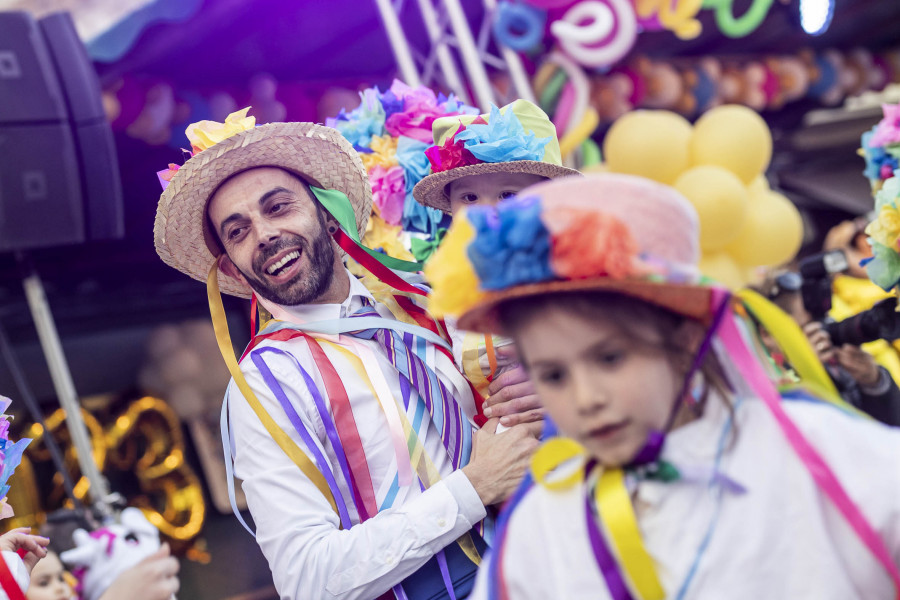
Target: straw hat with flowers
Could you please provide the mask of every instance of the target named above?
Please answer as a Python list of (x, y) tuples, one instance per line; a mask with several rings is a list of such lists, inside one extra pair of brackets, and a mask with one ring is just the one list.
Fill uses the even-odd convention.
[(501, 108), (493, 107), (489, 114), (450, 116), (436, 119), (433, 124), (434, 145), (426, 150), (433, 172), (418, 182), (413, 190), (414, 199), (423, 204), (450, 213), (450, 201), (445, 189), (451, 182), (462, 177), (500, 172), (540, 175), (549, 179), (580, 174), (577, 170), (563, 166), (555, 126), (539, 107), (528, 101), (521, 99)]
[[(215, 234), (210, 228), (206, 212), (208, 201), (220, 186), (233, 175), (258, 167), (278, 167), (295, 174), (312, 186), (342, 192), (349, 200), (356, 218), (356, 226), (360, 236), (364, 233), (371, 210), (372, 198), (369, 180), (359, 156), (350, 143), (335, 129), (311, 123), (273, 123), (255, 127), (255, 118), (246, 116), (249, 108), (229, 115), (224, 124), (204, 121), (190, 125), (186, 132), (192, 144), (193, 155), (182, 167), (172, 166), (159, 174), (165, 188), (159, 202), (154, 229), (155, 248), (163, 261), (197, 280), (205, 282), (213, 264), (222, 252)], [(250, 297), (251, 290), (219, 269), (218, 278), (221, 292), (240, 297)]]

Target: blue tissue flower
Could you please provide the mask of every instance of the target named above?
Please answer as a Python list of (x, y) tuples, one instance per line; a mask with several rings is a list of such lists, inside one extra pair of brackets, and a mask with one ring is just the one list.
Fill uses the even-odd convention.
[(534, 196), (506, 201), (495, 207), (483, 206), (474, 206), (468, 209), (467, 215), (476, 233), (474, 241), (469, 245), (468, 255), (484, 290), (502, 290), (516, 285), (553, 280), (555, 276), (550, 266), (550, 236), (540, 217), (542, 204)]
[(406, 185), (406, 195), (401, 223), (404, 230), (424, 233), (430, 236), (435, 235), (444, 216), (443, 212), (423, 205), (417, 202), (412, 195), (412, 190), (417, 183), (430, 173), (430, 163), (424, 152), (428, 144), (406, 136), (399, 136), (396, 155), (399, 165), (403, 168)]
[(385, 119), (396, 113), (402, 113), (404, 110), (404, 100), (396, 95), (390, 88), (388, 91), (381, 95), (381, 101), (385, 114)]
[(465, 130), (456, 134), (455, 139), (464, 141), (464, 145), (477, 159), (490, 163), (524, 160), (541, 161), (544, 155), (544, 148), (552, 138), (537, 138), (533, 132), (526, 132), (511, 108), (502, 114), (498, 107), (492, 105), (488, 124), (468, 124)]
[(892, 172), (900, 168), (900, 160), (896, 157), (891, 155), (882, 147), (869, 145), (877, 126), (868, 131), (863, 133), (861, 138), (863, 153), (866, 163), (864, 174), (868, 179), (875, 181), (885, 179), (884, 174), (886, 169)]
[(326, 120), (326, 125), (336, 129), (355, 147), (368, 148), (373, 136), (382, 136), (385, 132), (385, 112), (377, 89), (366, 89), (360, 95), (362, 104), (347, 114), (343, 109), (336, 118)]

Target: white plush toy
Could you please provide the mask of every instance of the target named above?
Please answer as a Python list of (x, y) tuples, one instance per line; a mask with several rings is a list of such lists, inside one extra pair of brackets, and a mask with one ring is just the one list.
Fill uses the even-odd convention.
[(84, 600), (97, 600), (118, 576), (158, 550), (160, 546), (159, 530), (149, 522), (139, 509), (130, 507), (123, 510), (117, 523), (100, 528), (90, 533), (82, 529), (77, 529), (72, 536), (76, 547), (61, 554), (62, 561), (71, 566), (80, 583), (80, 597)]

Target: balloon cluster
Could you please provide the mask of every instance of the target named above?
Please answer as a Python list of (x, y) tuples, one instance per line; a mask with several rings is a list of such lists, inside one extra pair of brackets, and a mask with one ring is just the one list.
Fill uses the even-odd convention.
[[(564, 67), (558, 51), (547, 54), (533, 81), (536, 93), (543, 108), (557, 120), (560, 113), (567, 114), (566, 94), (584, 95), (600, 122), (610, 122), (637, 108), (672, 110), (686, 116), (698, 115), (721, 104), (741, 104), (758, 111), (779, 109), (792, 102), (810, 100), (831, 106), (866, 91), (883, 89), (889, 83), (900, 80), (900, 49), (875, 55), (863, 48), (847, 52), (828, 50), (820, 52), (804, 51), (794, 54), (728, 61), (712, 57), (682, 60), (676, 63), (639, 56), (603, 74), (589, 74), (575, 64)], [(582, 115), (572, 113), (571, 122), (578, 122)]]
[(730, 37), (743, 37), (755, 30), (765, 18), (774, 0), (754, 0), (738, 19), (734, 17), (733, 0), (528, 0), (521, 2), (504, 0), (499, 5), (494, 16), (493, 31), (498, 43), (522, 52), (537, 52), (543, 47), (558, 46), (563, 52), (583, 66), (593, 68), (605, 68), (615, 64), (625, 57), (632, 48), (640, 32), (668, 30), (683, 40), (695, 39), (702, 31), (702, 26), (697, 17), (701, 9), (714, 10), (717, 25), (723, 34)]
[(772, 136), (765, 121), (754, 111), (738, 105), (725, 105), (707, 112), (693, 126), (681, 116), (671, 112), (642, 110), (629, 113), (613, 123), (604, 141), (603, 149), (606, 162), (602, 168), (613, 172), (640, 175), (671, 186), (680, 191), (694, 206), (700, 218), (701, 272), (735, 289), (751, 281), (757, 267), (779, 265), (791, 260), (800, 248), (803, 237), (803, 222), (798, 210), (786, 197), (770, 189), (764, 174), (772, 156)]

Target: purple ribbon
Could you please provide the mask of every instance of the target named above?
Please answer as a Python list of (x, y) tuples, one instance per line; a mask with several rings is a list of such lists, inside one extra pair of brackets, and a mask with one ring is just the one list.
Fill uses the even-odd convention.
[(585, 500), (585, 508), (588, 534), (597, 564), (605, 580), (611, 596), (615, 600), (633, 600), (623, 579), (615, 559), (606, 545), (600, 533), (599, 527), (592, 508), (589, 495)]

